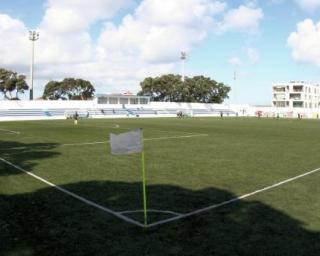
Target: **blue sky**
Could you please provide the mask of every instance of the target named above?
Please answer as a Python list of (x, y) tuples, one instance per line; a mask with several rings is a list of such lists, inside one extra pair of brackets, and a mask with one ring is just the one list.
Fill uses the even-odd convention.
[[(203, 74), (233, 87), (230, 103), (271, 104), (271, 83), (278, 81), (303, 80), (313, 82), (320, 82), (320, 0), (239, 0), (233, 1), (217, 0), (144, 0), (140, 1), (128, 0), (111, 1), (107, 0), (0, 0), (0, 66), (29, 75), (30, 45), (28, 38), (28, 29), (40, 30), (40, 39), (36, 43), (35, 70), (35, 96), (40, 96), (44, 86), (51, 79), (59, 80), (68, 77), (80, 77), (92, 81), (99, 93), (122, 92), (129, 90), (135, 93), (139, 90), (139, 83), (144, 77), (161, 75), (167, 73), (179, 73), (181, 69), (179, 58), (180, 51), (187, 50), (186, 74), (190, 76)], [(234, 69), (237, 74), (237, 80), (233, 80)]]

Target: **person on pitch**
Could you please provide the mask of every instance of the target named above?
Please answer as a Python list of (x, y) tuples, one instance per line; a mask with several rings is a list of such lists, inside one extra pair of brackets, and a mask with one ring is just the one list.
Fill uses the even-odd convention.
[(76, 111), (74, 115), (74, 124), (77, 125), (78, 123), (78, 119), (79, 115), (77, 111)]

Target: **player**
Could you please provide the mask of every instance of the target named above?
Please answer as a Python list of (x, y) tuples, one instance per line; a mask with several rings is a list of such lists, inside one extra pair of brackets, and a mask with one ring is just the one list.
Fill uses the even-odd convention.
[(78, 119), (79, 115), (77, 111), (76, 111), (74, 115), (74, 124), (77, 125), (78, 123)]

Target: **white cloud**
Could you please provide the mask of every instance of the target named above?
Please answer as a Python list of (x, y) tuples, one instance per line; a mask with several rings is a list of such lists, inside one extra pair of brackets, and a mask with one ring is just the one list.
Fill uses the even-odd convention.
[(256, 49), (252, 48), (248, 48), (247, 50), (248, 60), (249, 58), (249, 63), (253, 65), (257, 63), (259, 60), (259, 53)]
[(163, 2), (162, 0), (143, 0), (134, 13), (125, 17), (120, 25), (116, 26), (110, 22), (106, 23), (105, 27), (98, 40), (97, 51), (99, 58), (104, 59), (113, 63), (119, 62), (119, 65), (123, 65), (127, 68), (126, 72), (122, 73), (139, 80), (148, 75), (157, 75), (169, 72), (173, 72), (181, 51), (190, 51), (203, 40), (212, 27), (215, 15), (221, 13), (225, 10), (226, 5), (218, 1), (200, 0), (180, 0)]
[(153, 0), (144, 0), (135, 12), (135, 16), (142, 20), (147, 21), (156, 26), (171, 26), (172, 24), (180, 26), (193, 26), (191, 27), (199, 26), (210, 25), (212, 21), (212, 16), (220, 13), (224, 11), (226, 7), (226, 4), (218, 1), (200, 0), (177, 0), (173, 1)]
[[(138, 90), (138, 82), (146, 76), (174, 72), (182, 50), (190, 52), (203, 41), (210, 32), (223, 27), (224, 32), (233, 30), (250, 31), (257, 29), (263, 16), (263, 10), (256, 8), (252, 5), (240, 7), (236, 9), (228, 9), (226, 2), (222, 0), (176, 0), (172, 1), (154, 0), (142, 0), (132, 12), (124, 17), (118, 25), (112, 22), (112, 18), (122, 9), (132, 5), (133, 0), (48, 0), (43, 18), (37, 29), (40, 33), (40, 38), (36, 43), (36, 77), (41, 80), (50, 79), (59, 79), (70, 76), (80, 77), (90, 80), (109, 91), (117, 91), (117, 88), (125, 88), (134, 91)], [(28, 39), (28, 30), (22, 22), (0, 13), (0, 65), (19, 65), (24, 67), (24, 72), (28, 73), (30, 54), (30, 43)], [(90, 28), (98, 21), (104, 21), (104, 26), (96, 41), (90, 34)]]
[(51, 30), (59, 33), (63, 32), (67, 33), (87, 29), (90, 24), (98, 20), (103, 20), (112, 18), (119, 10), (131, 4), (133, 0), (89, 0), (49, 0), (47, 6), (46, 12), (42, 21), (42, 25)]
[(280, 4), (284, 2), (286, 0), (270, 0), (268, 1), (272, 4)]
[(227, 12), (222, 23), (221, 22), (220, 27), (221, 31), (233, 30), (248, 31), (256, 31), (259, 26), (261, 20), (263, 19), (264, 15), (262, 9), (249, 6), (243, 6), (243, 5), (239, 7), (240, 8), (230, 10)]
[(29, 45), (27, 39), (28, 34), (27, 33), (27, 29), (23, 23), (20, 20), (11, 18), (11, 17), (5, 14), (0, 14), (0, 63), (3, 65), (11, 66), (12, 65), (18, 65), (27, 62), (29, 56), (27, 53), (28, 47)]
[(311, 19), (307, 19), (297, 24), (297, 31), (291, 33), (287, 41), (288, 45), (292, 51), (292, 57), (297, 61), (308, 63), (315, 64), (320, 66), (320, 22), (314, 23)]
[(301, 8), (307, 11), (312, 12), (319, 8), (320, 8), (320, 0), (296, 0), (296, 1)]
[(238, 66), (242, 65), (242, 61), (237, 57), (234, 57), (230, 58), (228, 62), (229, 62), (230, 65), (234, 66)]
[(39, 28), (41, 39), (39, 42), (39, 51), (41, 54), (39, 57), (39, 62), (44, 64), (65, 63), (72, 63), (87, 62), (91, 60), (94, 55), (94, 46), (92, 40), (88, 31), (91, 24), (99, 20), (103, 20), (108, 19), (115, 15), (118, 11), (131, 3), (131, 0), (119, 0), (115, 1), (109, 0), (49, 0), (45, 14)]
[(215, 14), (220, 13), (225, 9), (226, 5), (218, 1), (200, 0), (179, 0), (164, 2), (161, 0), (143, 0), (133, 15), (127, 15), (123, 20), (122, 24), (116, 27), (111, 24), (107, 24), (99, 39), (99, 52), (106, 54), (107, 49), (121, 49), (127, 55), (136, 55), (135, 57), (151, 63), (163, 63), (175, 61), (179, 58), (179, 54), (181, 50), (189, 51), (204, 39), (214, 22), (213, 18)]

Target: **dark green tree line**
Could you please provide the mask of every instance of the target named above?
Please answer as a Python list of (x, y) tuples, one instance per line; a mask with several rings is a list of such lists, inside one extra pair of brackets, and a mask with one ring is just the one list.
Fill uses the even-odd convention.
[(211, 103), (221, 103), (227, 98), (230, 91), (230, 87), (220, 82), (215, 81), (208, 77), (200, 76), (195, 76), (191, 78), (186, 77), (183, 83), (180, 75), (169, 74), (154, 78), (150, 77), (145, 78), (140, 84), (141, 90), (137, 95), (144, 96), (149, 96), (154, 101), (188, 102)]
[(13, 71), (0, 68), (0, 92), (3, 93), (4, 97), (5, 98), (10, 100), (19, 99), (19, 93), (24, 93), (26, 89), (27, 91), (29, 88), (25, 80), (26, 80), (26, 76), (19, 74), (18, 73)]
[(46, 84), (42, 98), (44, 99), (53, 100), (63, 99), (64, 100), (88, 100), (93, 98), (95, 90), (94, 86), (88, 81), (87, 80), (71, 78), (65, 78), (64, 80), (60, 82), (56, 81), (50, 81)]

